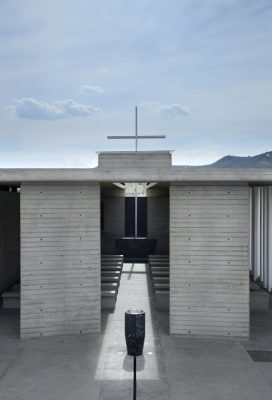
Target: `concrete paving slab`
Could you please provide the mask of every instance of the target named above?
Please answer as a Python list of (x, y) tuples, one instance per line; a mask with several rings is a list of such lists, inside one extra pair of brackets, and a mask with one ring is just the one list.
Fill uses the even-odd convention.
[(272, 363), (254, 362), (247, 353), (247, 349), (266, 350), (272, 348), (272, 313), (253, 313), (251, 317), (253, 338), (245, 341), (169, 336), (169, 313), (155, 311), (148, 270), (144, 264), (124, 265), (128, 273), (123, 274), (114, 312), (102, 312), (102, 334), (19, 340), (19, 314), (17, 310), (0, 310), (0, 400), (127, 400), (132, 398), (132, 358), (127, 356), (124, 332), (124, 312), (129, 308), (143, 308), (146, 312), (146, 337), (143, 357), (138, 357), (137, 368), (137, 381), (138, 400), (254, 400), (259, 399), (270, 400), (272, 389)]
[(268, 381), (272, 388), (272, 363), (270, 363), (264, 362), (266, 363), (259, 362), (258, 364), (258, 368), (260, 369), (262, 373)]
[(166, 369), (169, 372), (168, 377), (171, 390), (171, 395), (173, 399), (179, 399), (180, 393), (184, 393), (186, 399), (226, 399), (230, 398), (243, 399), (256, 399), (260, 396), (267, 399), (271, 396), (271, 389), (246, 352), (241, 344), (226, 343), (216, 343), (216, 346), (207, 346), (206, 341), (202, 343), (197, 343), (195, 350), (193, 346), (169, 350), (164, 348)]
[(103, 357), (101, 359), (100, 349), (92, 343), (92, 338), (89, 336), (90, 346), (86, 340), (76, 345), (75, 340), (65, 339), (59, 341), (55, 340), (49, 340), (37, 341), (33, 340), (23, 343), (21, 350), (7, 372), (2, 378), (0, 382), (0, 398), (4, 400), (17, 399), (29, 400), (44, 399), (67, 399), (71, 400), (77, 398), (85, 400), (90, 399), (90, 393), (94, 394), (94, 398), (98, 398), (102, 373), (101, 367), (104, 363)]

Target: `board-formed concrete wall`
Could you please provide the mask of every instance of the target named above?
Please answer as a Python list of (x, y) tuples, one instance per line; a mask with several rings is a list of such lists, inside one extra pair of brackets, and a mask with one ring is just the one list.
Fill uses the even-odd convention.
[(9, 288), (9, 286), (20, 279), (20, 200), (19, 193), (15, 192), (0, 191), (0, 293)]
[(21, 184), (21, 337), (47, 336), (73, 334), (95, 333), (100, 331), (100, 189), (99, 184), (79, 184), (75, 183), (59, 184), (37, 184)]
[(156, 250), (156, 254), (169, 254), (169, 193), (168, 189), (158, 189), (154, 188), (147, 190), (147, 231), (149, 239), (157, 238)]
[(170, 189), (170, 332), (174, 334), (243, 337), (249, 336), (249, 267), (248, 263), (249, 227), (249, 188), (236, 186), (173, 186)]
[(98, 167), (102, 169), (108, 169), (110, 174), (114, 169), (120, 168), (126, 170), (134, 169), (138, 168), (143, 169), (145, 168), (149, 170), (152, 169), (171, 168), (172, 153), (168, 151), (154, 151), (128, 152), (103, 152), (98, 155)]

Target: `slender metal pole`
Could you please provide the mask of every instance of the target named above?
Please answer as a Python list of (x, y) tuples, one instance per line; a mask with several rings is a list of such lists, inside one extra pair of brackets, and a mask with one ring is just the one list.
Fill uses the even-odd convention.
[(136, 400), (137, 396), (136, 377), (137, 366), (136, 363), (136, 356), (134, 356), (134, 370), (133, 385), (133, 400)]
[(137, 105), (135, 108), (135, 150), (137, 153), (138, 149), (138, 118)]
[(138, 183), (136, 183), (135, 186), (135, 238), (137, 238), (138, 234), (138, 228), (137, 224), (138, 218), (138, 201), (137, 203), (138, 195)]
[(267, 243), (267, 231), (268, 233), (267, 224), (267, 217), (268, 217), (267, 213), (267, 209), (268, 187), (264, 185), (263, 190), (263, 285), (265, 289), (267, 289), (268, 263), (268, 259), (267, 254), (268, 256)]
[(264, 265), (263, 261), (264, 251), (263, 244), (264, 244), (263, 225), (264, 220), (263, 209), (263, 195), (264, 191), (262, 190), (265, 188), (261, 187), (260, 188), (260, 278), (263, 283), (263, 277)]
[[(138, 149), (138, 113), (137, 106), (135, 106), (135, 150), (137, 153)], [(137, 223), (138, 217), (137, 219), (138, 211), (137, 197), (138, 191), (138, 185), (136, 182), (135, 193), (135, 238), (136, 238), (138, 234), (137, 229)]]
[(268, 186), (268, 221), (267, 232), (268, 238), (267, 236), (268, 256), (268, 278), (267, 276), (268, 283), (267, 288), (271, 293), (272, 287), (272, 186)]
[(249, 269), (251, 273), (253, 270), (253, 256), (252, 258), (253, 252), (253, 212), (253, 188), (251, 187), (249, 188), (250, 192), (250, 217), (249, 226), (250, 224), (249, 231)]

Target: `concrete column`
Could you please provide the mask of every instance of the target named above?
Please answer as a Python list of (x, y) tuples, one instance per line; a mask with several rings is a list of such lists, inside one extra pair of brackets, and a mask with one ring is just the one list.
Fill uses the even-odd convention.
[(100, 188), (98, 183), (83, 184), (70, 182), (66, 184), (54, 183), (21, 184), (21, 337), (27, 338), (33, 337), (91, 333), (100, 333), (101, 306), (100, 273)]
[(246, 337), (249, 335), (249, 273), (248, 269), (249, 235), (249, 188), (245, 186), (187, 186), (172, 184), (170, 188), (170, 334)]
[(263, 186), (263, 282), (264, 288), (267, 288), (267, 274), (268, 270), (267, 255), (267, 227), (268, 223), (267, 218), (267, 197), (268, 189), (266, 185), (264, 188)]
[(263, 280), (263, 256), (264, 252), (263, 245), (264, 240), (263, 239), (263, 223), (264, 219), (263, 208), (263, 187), (260, 187), (260, 278), (262, 282)]
[(253, 189), (254, 188), (250, 187), (249, 197), (250, 201), (249, 203), (250, 211), (250, 226), (249, 233), (250, 231), (249, 242), (249, 269), (252, 273), (253, 267), (253, 222), (252, 224), (253, 218)]
[(260, 187), (254, 187), (254, 219), (253, 224), (254, 246), (254, 280), (256, 280), (260, 275)]
[(268, 208), (267, 209), (267, 218), (268, 222), (267, 229), (267, 264), (268, 268), (267, 273), (267, 290), (271, 292), (272, 286), (272, 186), (268, 186), (268, 195), (267, 204)]
[(260, 229), (260, 215), (261, 209), (260, 198), (261, 188), (259, 187), (255, 187), (254, 190), (254, 280), (256, 280), (260, 275), (261, 266), (260, 265), (260, 248), (261, 244)]

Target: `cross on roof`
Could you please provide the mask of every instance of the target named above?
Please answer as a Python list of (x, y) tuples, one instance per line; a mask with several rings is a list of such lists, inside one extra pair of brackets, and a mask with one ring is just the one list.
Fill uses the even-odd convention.
[(114, 136), (107, 136), (108, 139), (134, 139), (135, 141), (135, 151), (138, 151), (138, 140), (141, 139), (163, 139), (167, 137), (164, 135), (138, 135), (138, 110), (136, 105), (135, 110), (135, 135)]

